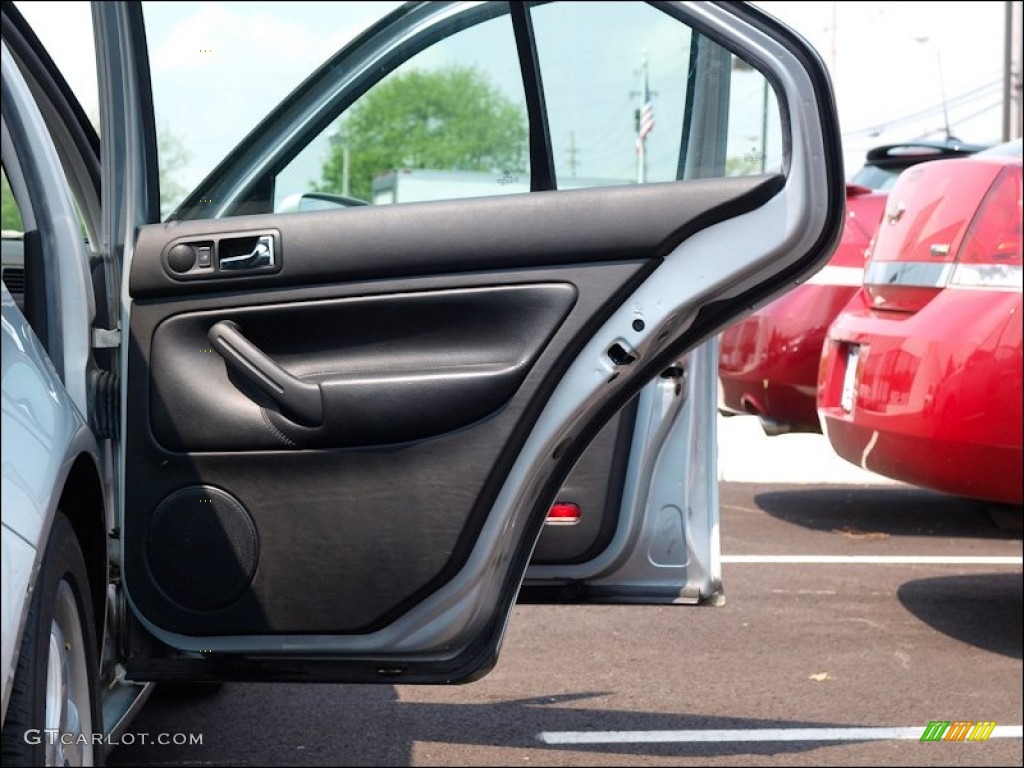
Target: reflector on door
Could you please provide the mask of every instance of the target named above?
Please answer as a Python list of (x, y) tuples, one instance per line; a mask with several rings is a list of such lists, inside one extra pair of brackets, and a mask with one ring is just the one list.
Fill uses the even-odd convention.
[(546, 525), (575, 525), (580, 521), (581, 513), (579, 506), (573, 503), (556, 502), (549, 510), (546, 520)]

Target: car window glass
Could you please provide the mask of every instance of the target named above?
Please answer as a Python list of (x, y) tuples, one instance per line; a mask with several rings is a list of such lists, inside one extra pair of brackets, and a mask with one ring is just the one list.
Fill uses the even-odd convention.
[(398, 6), (398, 2), (299, 3), (261, 2), (229, 3), (181, 2), (146, 2), (143, 7), (150, 64), (159, 155), (162, 219), (290, 92), (340, 47)]
[(0, 176), (0, 220), (2, 220), (2, 231), (7, 232), (24, 232), (24, 227), (22, 219), (5, 171)]
[[(340, 96), (331, 90), (331, 101), (317, 117), (320, 133), (292, 147), (282, 135), (282, 167), (264, 167), (258, 176), (239, 177), (238, 186), (214, 189), (231, 203), (205, 208), (218, 179), (207, 178), (176, 217), (331, 209), (341, 206), (413, 202), (529, 192), (531, 180), (527, 92), (508, 4), (494, 3), (489, 12), (392, 38), (378, 29), (368, 41), (380, 40), (379, 61), (388, 63), (375, 80), (353, 79)], [(779, 111), (773, 89), (760, 73), (661, 8), (631, 1), (530, 4), (557, 188), (616, 185), (781, 171), (784, 153)], [(193, 16), (206, 24), (174, 22), (167, 3), (147, 8), (160, 151), (163, 216), (182, 196), (179, 190), (199, 184), (198, 168), (208, 172), (300, 79), (251, 73), (231, 62), (242, 55), (233, 40), (251, 27), (219, 7), (199, 6)], [(287, 25), (302, 19), (306, 5), (291, 2), (283, 40), (312, 41)], [(185, 32), (191, 30), (195, 39), (218, 39), (218, 47), (187, 50)], [(319, 42), (316, 56), (304, 55), (306, 63), (331, 58), (339, 51)], [(319, 82), (329, 82), (345, 74), (329, 69), (315, 72)], [(267, 6), (255, 4), (255, 10), (280, 21)], [(184, 67), (174, 68), (175, 56), (185, 59)], [(246, 141), (261, 141), (256, 130)]]
[(894, 184), (899, 174), (899, 170), (895, 169), (883, 169), (877, 166), (871, 165), (865, 165), (852, 176), (851, 181), (854, 183), (859, 184), (872, 189), (886, 191), (890, 190)]
[(2, 281), (20, 308), (23, 308), (23, 301), (25, 281), (23, 247), (23, 239), (24, 225), (5, 171), (0, 174), (0, 220), (2, 220), (2, 269)]
[(99, 132), (99, 101), (94, 38), (90, 3), (85, 0), (54, 2), (16, 2), (16, 6), (37, 36), (77, 99), (95, 128)]
[[(38, 220), (33, 204), (34, 188), (29, 180), (24, 180), (18, 187), (19, 204), (7, 175), (8, 167), (16, 178), (24, 178), (23, 170), (26, 162), (31, 163), (35, 158), (26, 161), (29, 153), (22, 157), (12, 137), (9, 153), (2, 158), (2, 176), (0, 180), (0, 217), (3, 226), (0, 233), (2, 264), (0, 278), (14, 302), (49, 353), (51, 349), (52, 337), (46, 332), (49, 321), (47, 306), (54, 297), (51, 280), (48, 285), (46, 278), (44, 242), (38, 235)], [(26, 228), (34, 236), (35, 248), (31, 249), (26, 264)], [(5, 75), (5, 87), (9, 83)]]
[(409, 59), (363, 94), (347, 110), (301, 152), (275, 179), (274, 211), (301, 210), (362, 202), (376, 205), (507, 194), (530, 191), (527, 143), (527, 118), (524, 91), (510, 17), (505, 14), (453, 34)]
[[(697, 35), (686, 25), (647, 4), (631, 2), (574, 2), (537, 5), (532, 10), (558, 187), (603, 186), (683, 179), (684, 119), (688, 101), (699, 94), (688, 94), (689, 82)], [(781, 168), (781, 146), (778, 111), (773, 92), (762, 75), (734, 57), (721, 57), (728, 65), (724, 82), (702, 86), (729, 96), (724, 166), (714, 175), (736, 175), (760, 173)], [(704, 39), (703, 45), (718, 47)]]
[(781, 117), (775, 93), (764, 76), (741, 59), (734, 56), (730, 58), (729, 116), (725, 176), (751, 175), (769, 172), (781, 172), (783, 163)]
[[(16, 6), (30, 26), (79, 103), (96, 132), (100, 134), (99, 99), (92, 20), (90, 3), (85, 0), (63, 0), (59, 2), (35, 3), (17, 2)], [(88, 241), (86, 222), (82, 214), (80, 201), (73, 194), (72, 202), (83, 238)]]

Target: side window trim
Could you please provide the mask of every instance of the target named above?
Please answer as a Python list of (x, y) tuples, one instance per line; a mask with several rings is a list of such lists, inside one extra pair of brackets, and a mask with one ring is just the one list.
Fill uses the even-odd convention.
[(686, 143), (680, 149), (681, 179), (720, 178), (724, 176), (727, 147), (727, 128), (729, 120), (731, 81), (729, 67), (732, 53), (696, 31), (693, 40), (689, 75), (695, 83), (712, 82), (712, 87), (693, 87), (688, 89), (684, 129)]
[(676, 178), (681, 179), (685, 178), (690, 137), (693, 123), (693, 114), (695, 103), (695, 84), (697, 80), (697, 72), (701, 42), (705, 38), (695, 29), (692, 34), (687, 66), (687, 87), (683, 110), (683, 118), (677, 167)]
[(527, 119), (531, 173), (530, 192), (553, 190), (557, 188), (551, 139), (537, 48), (529, 7), (526, 3), (512, 2), (509, 7), (523, 82), (527, 107)]

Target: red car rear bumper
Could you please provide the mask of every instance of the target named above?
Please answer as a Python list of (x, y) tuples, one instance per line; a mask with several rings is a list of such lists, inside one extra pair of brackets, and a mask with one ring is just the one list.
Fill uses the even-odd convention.
[[(796, 431), (820, 431), (816, 406), (816, 381), (822, 346), (829, 325), (857, 288), (847, 285), (805, 284), (794, 289), (767, 306), (728, 328), (721, 336), (719, 350), (719, 372), (725, 409), (741, 413), (752, 413), (774, 422), (784, 424)], [(858, 282), (863, 270), (855, 270)]]
[[(1015, 504), (1022, 504), (1022, 433), (1022, 300), (1020, 292), (946, 288), (915, 314), (871, 310), (863, 292), (858, 292), (832, 325), (823, 348), (818, 383), (818, 412), (824, 429), (836, 452), (847, 460), (885, 476), (948, 493)], [(853, 347), (856, 351), (856, 374), (846, 375)]]

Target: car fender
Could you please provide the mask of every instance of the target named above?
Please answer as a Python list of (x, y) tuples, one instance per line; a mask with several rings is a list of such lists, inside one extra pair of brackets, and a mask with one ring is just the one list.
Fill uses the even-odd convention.
[(40, 568), (42, 555), (65, 483), (76, 461), (82, 454), (89, 455), (95, 467), (99, 465), (97, 444), (85, 420), (68, 395), (45, 351), (4, 286), (2, 292), (2, 454), (2, 581), (3, 585), (1, 662), (3, 671), (3, 712), (5, 717), (33, 585)]

